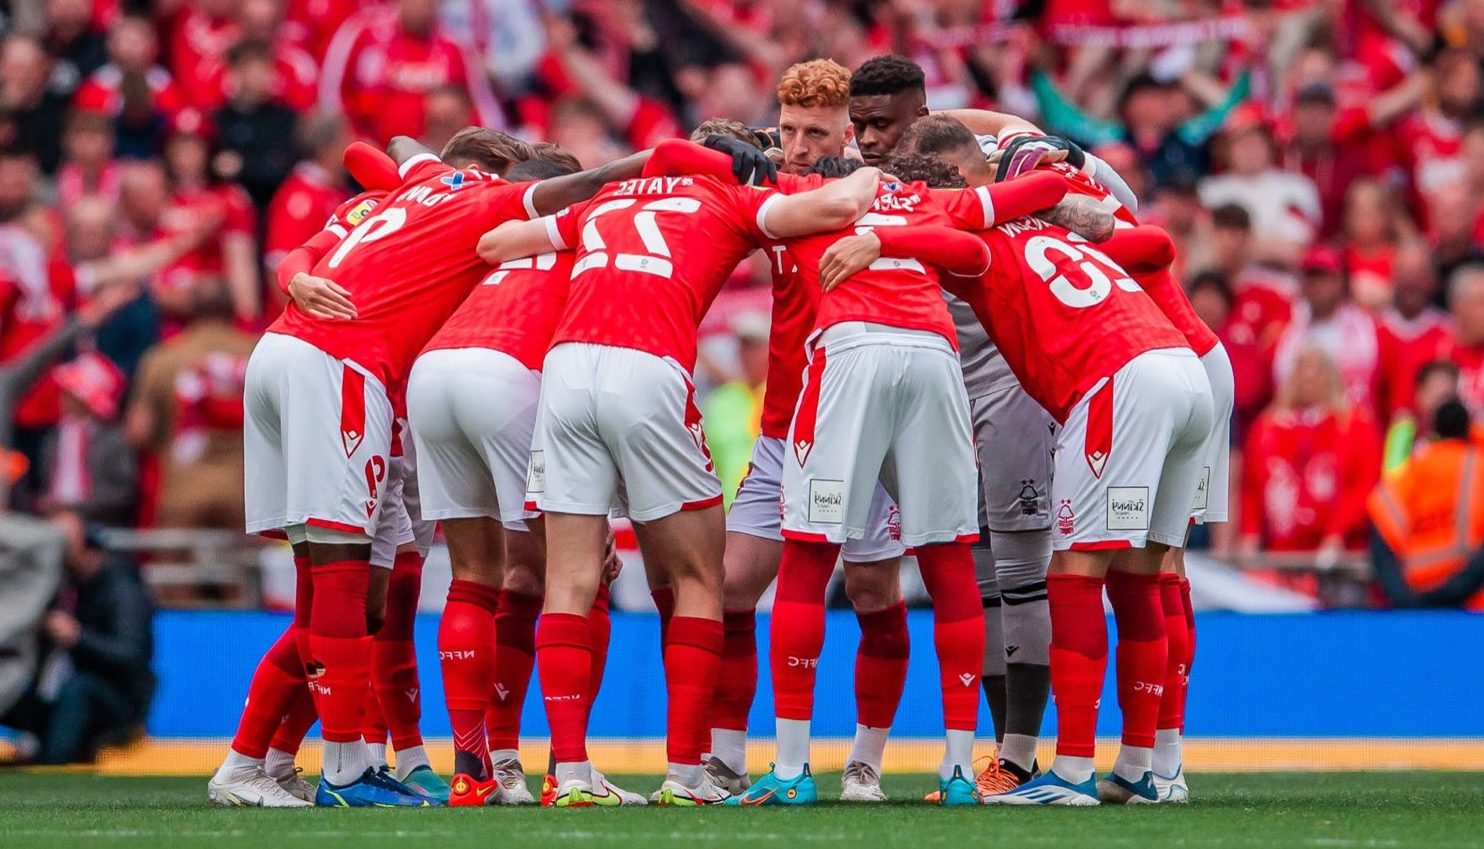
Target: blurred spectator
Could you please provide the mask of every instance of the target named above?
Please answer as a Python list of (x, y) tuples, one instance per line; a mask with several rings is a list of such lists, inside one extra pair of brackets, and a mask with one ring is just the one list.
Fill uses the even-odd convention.
[(485, 72), (492, 77), (498, 89), (509, 92), (526, 90), (538, 61), (546, 50), (546, 44), (538, 6), (523, 0), (442, 0), (439, 4), (439, 20), (445, 31), (464, 34), (471, 42)]
[(1484, 262), (1484, 250), (1475, 237), (1476, 221), (1481, 209), (1479, 196), (1472, 195), (1469, 188), (1463, 181), (1444, 185), (1427, 196), (1427, 231), (1433, 250), (1434, 262), (1442, 279), (1450, 279), (1457, 270), (1465, 265)]
[(1412, 235), (1410, 225), (1391, 192), (1379, 182), (1371, 179), (1359, 179), (1349, 185), (1346, 194), (1343, 228), (1345, 240), (1344, 263), (1347, 273), (1351, 296), (1358, 305), (1373, 311), (1382, 309), (1392, 302), (1393, 269), (1392, 265), (1396, 244), (1401, 238)]
[(86, 525), (131, 526), (137, 504), (137, 470), (133, 453), (118, 422), (125, 385), (124, 374), (102, 354), (89, 352), (55, 369), (56, 378), (62, 389), (63, 412), (57, 427), (43, 445), (41, 476), (45, 486), (39, 504), (43, 513), (55, 521), (63, 517)]
[(1383, 450), (1383, 471), (1389, 472), (1401, 467), (1409, 460), (1420, 443), (1437, 435), (1426, 426), (1434, 423), (1437, 410), (1442, 403), (1458, 398), (1459, 368), (1448, 360), (1433, 360), (1425, 363), (1417, 370), (1407, 408), (1394, 417), (1386, 433)]
[(119, 192), (119, 167), (115, 157), (115, 139), (112, 121), (102, 113), (83, 110), (72, 112), (68, 117), (61, 141), (63, 163), (57, 175), (57, 196), (61, 205), (68, 206), (87, 195), (101, 195), (115, 200)]
[[(268, 45), (271, 68), (271, 90), (273, 97), (293, 110), (301, 112), (312, 107), (317, 99), (319, 67), (315, 59), (304, 47), (287, 37), (284, 23), (285, 5), (283, 0), (242, 0), (237, 14), (240, 25), (240, 44), (245, 41), (255, 41)], [(232, 94), (231, 81), (224, 78), (219, 84), (225, 96), (230, 98)]]
[(365, 6), (337, 30), (325, 59), (319, 95), (320, 108), (345, 113), (358, 131), (384, 144), (397, 134), (420, 138), (424, 128), (424, 99), (428, 92), (445, 85), (456, 85), (467, 90), (481, 125), (500, 129), (505, 124), (480, 64), (472, 59), (464, 47), (439, 31), (436, 0), (398, 0), (394, 4)]
[(1257, 107), (1248, 104), (1232, 113), (1220, 137), (1224, 170), (1220, 175), (1206, 178), (1200, 185), (1201, 200), (1211, 208), (1230, 203), (1244, 207), (1251, 216), (1254, 254), (1256, 258), (1292, 261), (1318, 232), (1322, 216), (1319, 197), (1313, 182), (1302, 174), (1284, 171), (1277, 167), (1271, 131)]
[(461, 130), (476, 123), (474, 107), (466, 89), (456, 85), (444, 85), (429, 91), (424, 100), (424, 128), (420, 139), (430, 150), (441, 151), (452, 137)]
[(1267, 349), (1276, 344), (1279, 336), (1290, 321), (1297, 292), (1296, 281), (1285, 271), (1255, 262), (1253, 258), (1251, 217), (1245, 208), (1235, 204), (1225, 204), (1212, 209), (1210, 266), (1222, 272), (1233, 287), (1235, 301), (1229, 327), (1232, 338)]
[(47, 174), (54, 173), (60, 161), (60, 151), (57, 142), (61, 135), (63, 120), (68, 104), (68, 92), (59, 91), (53, 83), (52, 69), (53, 61), (39, 41), (29, 37), (12, 34), (0, 39), (0, 145), (26, 151), (33, 155)]
[(1400, 412), (1411, 410), (1412, 396), (1421, 366), (1446, 352), (1453, 330), (1448, 314), (1433, 304), (1438, 295), (1438, 280), (1428, 250), (1419, 242), (1407, 242), (1396, 248), (1391, 265), (1392, 288), (1391, 307), (1381, 314), (1382, 348), (1390, 352), (1382, 362), (1382, 382), (1388, 394), (1380, 399), (1382, 418), (1388, 420)]
[(341, 202), (349, 197), (342, 162), (343, 153), (350, 139), (345, 122), (340, 116), (320, 113), (309, 113), (301, 117), (294, 138), (303, 159), (293, 168), (268, 205), (263, 246), (265, 266), (271, 278), (278, 264), (288, 252), (298, 247), (323, 228)]
[(275, 74), (271, 47), (264, 41), (244, 40), (232, 46), (225, 56), (227, 100), (213, 115), (219, 150), (213, 171), (243, 187), (258, 208), (266, 208), (274, 193), (292, 168), (295, 161), (294, 136), (297, 113), (275, 95)]
[(171, 73), (181, 87), (187, 103), (194, 108), (208, 112), (220, 105), (223, 99), (221, 71), (227, 50), (241, 38), (241, 26), (236, 16), (241, 0), (185, 0), (169, 22), (169, 52)]
[(46, 0), (45, 17), (47, 27), (43, 44), (56, 61), (54, 77), (69, 95), (79, 86), (82, 80), (102, 66), (107, 60), (105, 35), (94, 27), (94, 3), (90, 0)]
[(1319, 246), (1309, 250), (1303, 259), (1300, 290), (1301, 300), (1295, 307), (1291, 322), (1280, 338), (1274, 353), (1274, 381), (1277, 386), (1286, 383), (1300, 353), (1311, 348), (1322, 349), (1338, 367), (1349, 402), (1373, 417), (1387, 392), (1380, 384), (1382, 372), (1383, 342), (1376, 320), (1350, 298), (1343, 259), (1335, 249)]
[(159, 53), (158, 36), (152, 22), (146, 17), (124, 13), (111, 24), (107, 38), (108, 62), (87, 78), (78, 90), (75, 105), (79, 109), (101, 112), (114, 117), (124, 111), (125, 82), (133, 82), (136, 108), (167, 115), (174, 114), (187, 105), (186, 95), (177, 87), (170, 73), (158, 65)]
[(1187, 283), (1187, 291), (1197, 315), (1210, 327), (1215, 329), (1232, 361), (1236, 393), (1234, 405), (1233, 440), (1239, 444), (1248, 427), (1268, 404), (1272, 396), (1272, 374), (1269, 351), (1248, 338), (1232, 334), (1232, 321), (1235, 299), (1227, 279), (1220, 271), (1208, 270), (1198, 274)]
[(1348, 186), (1371, 172), (1371, 162), (1363, 136), (1368, 127), (1365, 110), (1359, 109), (1340, 113), (1334, 88), (1328, 82), (1317, 82), (1298, 89), (1292, 112), (1290, 137), (1283, 151), (1282, 162), (1285, 170), (1302, 174), (1314, 184), (1320, 198), (1321, 214), (1320, 238), (1329, 239), (1338, 234), (1342, 226), (1345, 194)]
[(1368, 510), (1374, 526), (1371, 549), (1376, 578), (1393, 607), (1460, 607), (1484, 612), (1484, 451), (1471, 437), (1471, 419), (1465, 406), (1455, 398), (1440, 403), (1433, 417), (1433, 439), (1420, 447), (1407, 462), (1384, 479), (1369, 499)]
[(179, 334), (153, 348), (142, 361), (127, 415), (128, 436), (140, 451), (150, 453), (157, 467), (159, 487), (152, 515), (158, 527), (240, 529), (243, 522), (243, 381), (247, 360), (257, 339), (233, 327), (233, 306), (225, 285), (206, 279), (192, 288), (194, 317)]
[(1347, 399), (1341, 374), (1326, 350), (1312, 346), (1297, 353), (1292, 371), (1279, 385), (1277, 400), (1252, 426), (1243, 454), (1241, 521), (1242, 548), (1249, 556), (1261, 549), (1276, 551), (1318, 551), (1318, 559), (1331, 561), (1343, 551), (1365, 545), (1365, 501), (1380, 472), (1380, 440), (1370, 416)]
[(155, 689), (155, 677), (151, 669), (153, 606), (132, 557), (118, 553), (104, 554), (79, 525), (69, 529), (68, 579), (53, 609), (41, 621), (42, 640), (50, 648), (28, 691), (0, 720), (0, 724), (35, 735), (38, 745), (33, 761), (41, 765), (89, 762), (103, 744), (122, 743), (140, 731)]
[(764, 385), (767, 375), (769, 320), (766, 314), (750, 312), (738, 315), (733, 321), (733, 328), (738, 340), (738, 374), (709, 393), (701, 404), (707, 443), (728, 504), (748, 469), (753, 446), (758, 434)]
[(176, 234), (200, 227), (203, 221), (216, 222), (215, 236), (162, 272), (155, 297), (165, 315), (178, 321), (190, 317), (191, 291), (198, 280), (225, 277), (229, 285), (238, 319), (251, 322), (259, 316), (261, 298), (254, 238), (256, 216), (249, 196), (237, 185), (223, 181), (213, 169), (213, 128), (196, 110), (186, 110), (174, 117), (164, 154), (171, 185), (171, 201), (159, 218), (159, 226), (166, 234)]
[(1465, 265), (1457, 270), (1449, 280), (1449, 303), (1453, 324), (1452, 344), (1438, 354), (1455, 362), (1460, 372), (1459, 395), (1472, 416), (1478, 418), (1484, 415), (1484, 265)]

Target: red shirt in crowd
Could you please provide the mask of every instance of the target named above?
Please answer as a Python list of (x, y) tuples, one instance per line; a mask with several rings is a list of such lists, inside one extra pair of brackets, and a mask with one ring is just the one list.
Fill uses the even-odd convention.
[(1350, 549), (1365, 545), (1366, 501), (1379, 476), (1381, 457), (1380, 435), (1373, 420), (1363, 411), (1336, 413), (1322, 410), (1294, 411), (1271, 409), (1258, 417), (1247, 438), (1242, 481), (1241, 531), (1244, 536), (1257, 535), (1266, 549), (1278, 551), (1316, 550), (1327, 536), (1339, 536)]
[(174, 235), (192, 231), (200, 227), (201, 220), (220, 216), (221, 223), (214, 237), (208, 239), (164, 269), (158, 277), (157, 285), (165, 289), (191, 286), (198, 278), (222, 275), (225, 271), (222, 241), (234, 235), (251, 239), (255, 232), (255, 213), (250, 199), (242, 189), (234, 184), (221, 184), (213, 186), (177, 190), (160, 219), (160, 227), (164, 235)]
[[(12, 360), (56, 328), (76, 304), (76, 282), (60, 252), (49, 252), (30, 230), (18, 223), (0, 224), (0, 362)], [(56, 423), (60, 414), (60, 390), (49, 372), (23, 396), (15, 412), (15, 425), (22, 427), (45, 427)]]
[(1380, 325), (1384, 348), (1390, 352), (1381, 365), (1386, 395), (1381, 400), (1384, 420), (1388, 421), (1399, 412), (1412, 410), (1417, 375), (1422, 366), (1431, 361), (1446, 358), (1452, 346), (1452, 322), (1447, 313), (1430, 305), (1418, 317), (1407, 319), (1393, 308), (1382, 315)]
[(204, 111), (210, 111), (222, 103), (221, 72), (226, 52), (241, 38), (241, 27), (233, 17), (214, 18), (195, 4), (187, 4), (173, 21), (168, 41), (171, 72), (182, 90), (188, 104)]
[[(121, 87), (123, 73), (117, 66), (110, 63), (97, 70), (79, 86), (73, 101), (74, 108), (118, 116), (123, 106)], [(143, 75), (151, 95), (153, 110), (167, 116), (172, 116), (187, 106), (186, 93), (179, 88), (169, 72), (159, 67), (152, 67)]]
[(334, 37), (325, 60), (319, 95), (322, 108), (344, 112), (359, 131), (384, 144), (396, 135), (419, 137), (423, 131), (425, 95), (442, 86), (453, 85), (467, 89), (480, 125), (494, 127), (501, 125), (498, 104), (494, 102), (483, 67), (458, 43), (436, 31), (424, 36), (405, 31), (394, 7), (368, 7), (346, 21)]

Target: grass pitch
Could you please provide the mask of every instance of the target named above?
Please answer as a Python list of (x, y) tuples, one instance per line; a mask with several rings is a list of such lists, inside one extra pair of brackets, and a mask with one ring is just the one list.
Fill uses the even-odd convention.
[[(1137, 847), (1223, 847), (1261, 849), (1288, 847), (1484, 847), (1484, 773), (1433, 772), (1202, 774), (1191, 777), (1194, 802), (1187, 806), (1080, 809), (940, 809), (912, 801), (934, 786), (932, 775), (888, 775), (884, 786), (895, 802), (877, 806), (822, 804), (810, 809), (636, 809), (562, 811), (506, 808), (388, 811), (218, 809), (207, 806), (204, 778), (118, 778), (76, 772), (0, 772), (0, 846), (15, 849), (34, 847), (206, 847), (268, 846), (313, 849), (378, 846), (457, 847), (749, 847), (953, 847)], [(651, 776), (614, 776), (622, 785), (647, 792), (659, 783)], [(838, 774), (820, 776), (821, 796), (838, 793)]]

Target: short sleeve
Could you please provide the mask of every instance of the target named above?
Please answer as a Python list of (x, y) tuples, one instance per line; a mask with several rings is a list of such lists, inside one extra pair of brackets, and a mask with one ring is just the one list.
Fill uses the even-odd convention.
[(728, 207), (734, 212), (734, 223), (738, 230), (754, 242), (760, 243), (773, 240), (775, 237), (768, 232), (763, 222), (768, 206), (782, 196), (776, 190), (747, 186), (726, 187), (729, 197)]
[(993, 199), (985, 186), (969, 189), (931, 189), (931, 196), (942, 205), (954, 227), (961, 229), (981, 230), (990, 226), (995, 219)]
[(583, 218), (592, 200), (574, 204), (554, 214), (544, 218), (548, 234), (554, 247), (558, 250), (574, 250), (580, 241), (580, 229)]
[(411, 157), (399, 166), (398, 173), (404, 185), (408, 183), (419, 182), (441, 174), (454, 171), (452, 167), (444, 163), (434, 154), (426, 152)]

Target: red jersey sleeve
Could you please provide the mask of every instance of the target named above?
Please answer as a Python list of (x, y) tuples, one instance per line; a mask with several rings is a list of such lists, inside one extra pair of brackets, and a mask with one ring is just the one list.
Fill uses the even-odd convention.
[(554, 214), (544, 218), (548, 234), (554, 247), (558, 250), (574, 250), (579, 243), (581, 222), (593, 200), (588, 200), (568, 207)]
[(769, 241), (773, 238), (766, 230), (763, 223), (767, 205), (774, 199), (780, 197), (779, 193), (773, 190), (749, 186), (725, 186), (730, 202), (728, 206), (735, 214), (733, 224), (743, 236), (759, 244)]
[(397, 165), (385, 152), (363, 141), (356, 141), (347, 147), (343, 155), (343, 164), (347, 171), (359, 184), (368, 189), (392, 190), (402, 182)]
[(954, 275), (968, 277), (983, 275), (988, 269), (990, 258), (988, 248), (982, 240), (969, 233), (947, 227), (931, 225), (899, 227), (877, 227), (873, 232), (879, 237), (882, 256), (909, 257), (936, 265)]
[(1004, 182), (965, 190), (935, 189), (932, 195), (944, 206), (955, 228), (974, 230), (985, 229), (1053, 206), (1065, 196), (1067, 189), (1065, 180), (1058, 174), (1043, 171), (1033, 173)]
[(452, 167), (444, 163), (433, 153), (421, 153), (410, 158), (398, 166), (397, 172), (402, 185), (420, 182), (442, 173), (455, 171)]
[(645, 177), (668, 175), (691, 175), (710, 176), (725, 181), (733, 179), (731, 156), (682, 139), (668, 139), (656, 145), (642, 172)]
[(1106, 255), (1131, 274), (1145, 274), (1167, 269), (1175, 259), (1175, 247), (1168, 233), (1160, 227), (1149, 225), (1141, 225), (1136, 227), (1117, 229), (1112, 238), (1096, 245), (1097, 249)]

